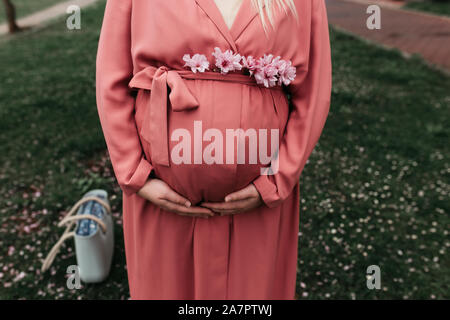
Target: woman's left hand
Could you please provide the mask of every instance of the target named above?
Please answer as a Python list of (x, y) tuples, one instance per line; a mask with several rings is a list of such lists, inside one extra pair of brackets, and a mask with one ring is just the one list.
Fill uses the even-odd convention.
[(225, 202), (204, 202), (199, 205), (210, 209), (215, 212), (219, 213), (221, 215), (228, 215), (233, 214), (240, 213), (254, 209), (262, 205), (263, 203), (261, 196), (257, 190), (253, 183), (251, 183), (246, 187), (242, 189), (227, 195), (225, 198)]

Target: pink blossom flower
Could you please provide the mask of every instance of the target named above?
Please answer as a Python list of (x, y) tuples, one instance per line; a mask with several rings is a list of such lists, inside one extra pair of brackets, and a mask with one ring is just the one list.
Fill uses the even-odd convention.
[(271, 63), (273, 65), (278, 68), (282, 62), (283, 61), (285, 60), (281, 60), (281, 58), (282, 57), (278, 56), (274, 58), (273, 59)]
[(278, 71), (278, 76), (283, 69), (284, 71), (284, 66), (286, 62), (285, 60), (282, 60), (280, 56), (278, 56), (272, 60), (271, 65), (273, 65)]
[(26, 273), (22, 271), (23, 272), (21, 272), (15, 277), (13, 281), (16, 282), (22, 280), (26, 275)]
[(274, 65), (269, 64), (265, 66), (257, 68), (257, 69), (254, 75), (255, 79), (258, 84), (262, 84), (266, 87), (272, 87), (276, 85), (278, 80), (277, 78), (278, 70)]
[(258, 59), (256, 71), (254, 75), (257, 83), (262, 84), (266, 87), (272, 87), (276, 85), (278, 80), (278, 61), (281, 57), (277, 57), (274, 59), (272, 54), (267, 55), (265, 53), (264, 56)]
[(258, 59), (258, 63), (260, 67), (264, 67), (271, 64), (273, 60), (273, 56), (272, 54), (266, 55), (268, 54), (264, 54), (264, 56)]
[(259, 62), (252, 56), (247, 56), (249, 57), (242, 56), (243, 66), (249, 70), (250, 75), (252, 75), (259, 66)]
[(219, 47), (215, 47), (215, 51), (211, 54), (215, 57), (216, 61), (215, 65), (220, 69), (222, 74), (226, 74), (231, 71), (240, 70), (242, 69), (242, 65), (240, 63), (241, 59), (241, 55), (237, 54), (232, 54), (234, 53), (230, 50), (226, 50), (225, 52), (222, 52)]
[(185, 67), (190, 67), (193, 73), (200, 72), (204, 72), (205, 70), (209, 69), (209, 63), (205, 55), (197, 54), (193, 55), (192, 59), (189, 54), (185, 54), (183, 57), (183, 61), (185, 61), (186, 62), (184, 66)]
[(289, 61), (281, 60), (278, 64), (279, 81), (278, 82), (279, 85), (283, 84), (287, 86), (288, 85), (295, 79), (296, 75), (296, 68), (292, 66), (292, 65), (291, 61)]

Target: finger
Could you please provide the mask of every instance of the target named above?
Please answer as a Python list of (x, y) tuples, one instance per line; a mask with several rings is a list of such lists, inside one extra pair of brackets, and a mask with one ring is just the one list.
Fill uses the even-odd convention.
[[(207, 208), (193, 207), (188, 208), (181, 206), (174, 208), (179, 212), (191, 215), (202, 215), (213, 216), (214, 214), (215, 213), (211, 210)], [(176, 205), (174, 206), (179, 206), (177, 205)]]
[(225, 198), (225, 202), (242, 200), (245, 199), (255, 196), (254, 195), (252, 192), (252, 189), (248, 187), (246, 187), (242, 189), (227, 195)]
[(253, 209), (257, 207), (255, 202), (251, 201), (254, 199), (250, 199), (248, 203), (239, 208), (231, 210), (219, 210), (218, 212), (221, 216), (232, 215), (240, 213), (246, 212)]
[(253, 198), (232, 202), (237, 205), (231, 209), (223, 208), (211, 209), (215, 212), (220, 214), (221, 215), (226, 215), (240, 213), (256, 208), (258, 206), (258, 202)]
[(166, 200), (173, 202), (171, 203), (173, 203), (187, 207), (190, 207), (191, 205), (190, 201), (187, 199), (183, 197), (176, 192), (171, 189), (169, 189), (165, 195), (160, 198)]
[(211, 209), (214, 211), (219, 212), (234, 210), (238, 210), (243, 209), (247, 207), (252, 203), (254, 199), (253, 198), (249, 198), (247, 199), (234, 201), (230, 202), (210, 203), (209, 202), (201, 203), (201, 206)]
[(213, 209), (213, 213), (214, 212), (217, 214), (228, 213), (232, 213), (237, 212), (242, 209), (231, 209), (227, 210), (223, 209)]
[(168, 211), (172, 211), (178, 213), (185, 213), (183, 214), (193, 215), (197, 214), (202, 215), (213, 216), (214, 212), (207, 208), (200, 207), (194, 206), (196, 207), (190, 207), (188, 208), (182, 205), (177, 204), (167, 200), (162, 199), (161, 201), (163, 205), (167, 208)]
[(232, 210), (236, 208), (237, 202), (230, 203), (226, 202), (217, 202), (213, 203), (207, 202), (203, 202), (205, 203), (201, 203), (200, 206), (208, 208), (214, 211), (223, 210)]
[(213, 216), (214, 214), (214, 212), (208, 208), (204, 208), (197, 206), (193, 207), (187, 208), (183, 208), (184, 211), (193, 214), (199, 214)]

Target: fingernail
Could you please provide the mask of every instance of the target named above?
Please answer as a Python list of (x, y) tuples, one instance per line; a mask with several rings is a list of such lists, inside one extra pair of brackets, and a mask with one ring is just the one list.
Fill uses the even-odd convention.
[(229, 197), (225, 197), (225, 202), (227, 202), (231, 199)]
[(190, 207), (191, 205), (191, 204), (188, 200), (185, 204), (186, 207)]

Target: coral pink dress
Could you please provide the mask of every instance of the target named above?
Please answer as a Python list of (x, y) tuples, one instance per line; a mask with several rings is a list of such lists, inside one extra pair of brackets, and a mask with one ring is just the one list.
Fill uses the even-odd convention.
[[(228, 28), (214, 0), (108, 0), (106, 7), (97, 56), (97, 106), (104, 135), (116, 177), (123, 191), (123, 221), (129, 286), (132, 299), (293, 299), (295, 294), (298, 247), (299, 207), (299, 178), (308, 158), (320, 137), (329, 111), (331, 88), (331, 61), (327, 18), (324, 0), (294, 0), (299, 18), (298, 24), (292, 14), (274, 6), (275, 32), (268, 23), (267, 38), (258, 14), (250, 0), (243, 0), (232, 26)], [(222, 132), (224, 137), (226, 129), (279, 130), (278, 170), (272, 175), (261, 174), (262, 163), (231, 161), (207, 163), (203, 160), (179, 163), (171, 156), (180, 142), (173, 134), (181, 129), (192, 135), (192, 156), (206, 150), (210, 142), (201, 137), (209, 129)], [(182, 216), (163, 210), (135, 194), (147, 181), (151, 171), (194, 205), (204, 201), (223, 201), (226, 195), (254, 183), (264, 202), (261, 207), (241, 214), (203, 218)], [(288, 85), (268, 88), (252, 82), (252, 78), (236, 71), (225, 75), (212, 71), (215, 62), (212, 53), (216, 47), (246, 56), (261, 57), (265, 54), (272, 54), (292, 63), (296, 70), (296, 78)], [(210, 72), (194, 73), (184, 66), (183, 55), (205, 54), (210, 63)], [(241, 154), (235, 145), (230, 160), (236, 160)], [(241, 134), (236, 138), (241, 142), (251, 138)], [(195, 128), (194, 121), (201, 122), (201, 133)], [(286, 93), (292, 95), (290, 105)]]

